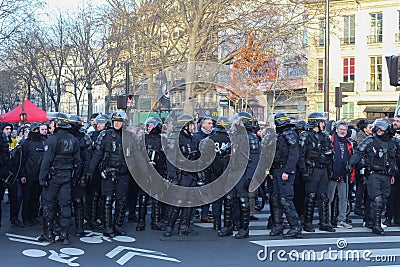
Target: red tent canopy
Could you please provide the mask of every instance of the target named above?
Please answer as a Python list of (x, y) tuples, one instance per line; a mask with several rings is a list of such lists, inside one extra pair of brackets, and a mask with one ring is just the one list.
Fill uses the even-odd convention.
[(31, 101), (25, 99), (24, 103), (19, 105), (14, 109), (8, 112), (9, 113), (1, 114), (0, 117), (0, 121), (3, 122), (19, 122), (20, 120), (20, 114), (22, 114), (22, 105), (24, 106), (24, 113), (26, 113), (26, 118), (25, 122), (40, 122), (47, 121), (50, 119), (46, 116), (46, 112), (34, 105)]

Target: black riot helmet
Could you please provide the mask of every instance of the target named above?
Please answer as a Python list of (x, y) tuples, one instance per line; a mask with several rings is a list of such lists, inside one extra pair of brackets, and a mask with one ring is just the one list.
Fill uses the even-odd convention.
[(178, 126), (180, 130), (182, 129), (188, 131), (186, 132), (190, 132), (191, 131), (189, 127), (190, 124), (194, 124), (194, 117), (190, 115), (186, 114), (184, 114), (178, 117)]
[(379, 129), (378, 128), (385, 132), (387, 132), (391, 124), (389, 120), (385, 118), (380, 118), (378, 119), (377, 119), (373, 122), (372, 127), (373, 132), (375, 132)]
[(225, 116), (219, 116), (217, 119), (216, 126), (219, 127), (227, 127), (229, 124), (229, 118)]
[(148, 128), (151, 123), (153, 126), (153, 127), (149, 133), (151, 132), (154, 133), (160, 133), (162, 128), (162, 120), (160, 118), (156, 117), (149, 117), (145, 122), (146, 131), (148, 131)]
[(69, 123), (72, 127), (76, 128), (80, 129), (79, 128), (83, 126), (83, 122), (82, 118), (74, 114), (73, 114), (68, 117)]
[(295, 125), (295, 129), (297, 132), (301, 132), (307, 130), (307, 122), (304, 120), (300, 120), (298, 121), (297, 121)]
[(240, 112), (237, 114), (240, 118), (240, 119), (243, 123), (244, 127), (248, 130), (253, 130), (253, 117), (250, 113), (246, 112)]
[(319, 123), (322, 122), (326, 122), (327, 118), (328, 117), (323, 114), (325, 113), (319, 112), (312, 112), (314, 113), (310, 113), (307, 119), (308, 124), (308, 128), (312, 129), (313, 128), (319, 126)]
[(179, 125), (186, 126), (190, 124), (193, 124), (194, 122), (194, 117), (190, 115), (186, 114), (184, 114), (178, 117), (178, 121), (177, 121)]
[(111, 119), (112, 123), (114, 121), (119, 121), (124, 122), (126, 118), (126, 116), (125, 112), (121, 111), (117, 111), (113, 113), (112, 112)]
[(109, 116), (106, 114), (101, 114), (97, 115), (94, 121), (96, 122), (94, 123), (98, 123), (105, 124), (109, 123)]
[(71, 124), (70, 126), (68, 118), (66, 114), (61, 112), (58, 112), (55, 117), (54, 119), (56, 127), (64, 129), (69, 129), (71, 128)]
[(280, 112), (274, 116), (274, 121), (275, 125), (277, 128), (284, 127), (292, 125), (290, 119), (287, 115), (286, 113)]

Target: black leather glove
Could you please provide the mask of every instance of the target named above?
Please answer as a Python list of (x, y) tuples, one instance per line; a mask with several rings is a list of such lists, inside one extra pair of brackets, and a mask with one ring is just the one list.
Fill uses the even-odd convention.
[(346, 171), (349, 173), (351, 173), (353, 168), (352, 165), (348, 164), (346, 166)]
[(303, 170), (302, 173), (302, 177), (304, 182), (306, 183), (311, 181), (309, 172), (307, 171), (309, 170)]
[(81, 178), (79, 184), (80, 187), (86, 187), (88, 183), (88, 182), (91, 178), (91, 174), (84, 174)]

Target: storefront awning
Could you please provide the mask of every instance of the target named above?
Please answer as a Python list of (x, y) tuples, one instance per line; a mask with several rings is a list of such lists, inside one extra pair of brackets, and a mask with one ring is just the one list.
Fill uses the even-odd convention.
[(394, 113), (396, 108), (395, 106), (369, 106), (364, 109), (365, 114), (366, 113)]

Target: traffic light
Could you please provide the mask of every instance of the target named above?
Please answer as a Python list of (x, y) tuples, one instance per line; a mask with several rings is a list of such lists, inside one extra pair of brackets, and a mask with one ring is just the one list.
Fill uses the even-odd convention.
[(388, 70), (390, 82), (390, 85), (395, 86), (400, 86), (399, 79), (399, 72), (400, 72), (399, 68), (400, 66), (399, 61), (399, 57), (395, 55), (391, 55), (393, 56), (387, 56), (385, 57), (386, 59)]
[(134, 95), (131, 94), (127, 95), (118, 95), (117, 98), (117, 107), (118, 109), (122, 109), (124, 110), (131, 106), (132, 109), (136, 109), (137, 107), (137, 106), (139, 95)]
[(344, 96), (343, 91), (341, 87), (335, 87), (335, 107), (339, 108), (346, 104), (347, 104), (347, 102), (343, 102), (343, 98), (347, 97), (349, 95), (345, 95)]

